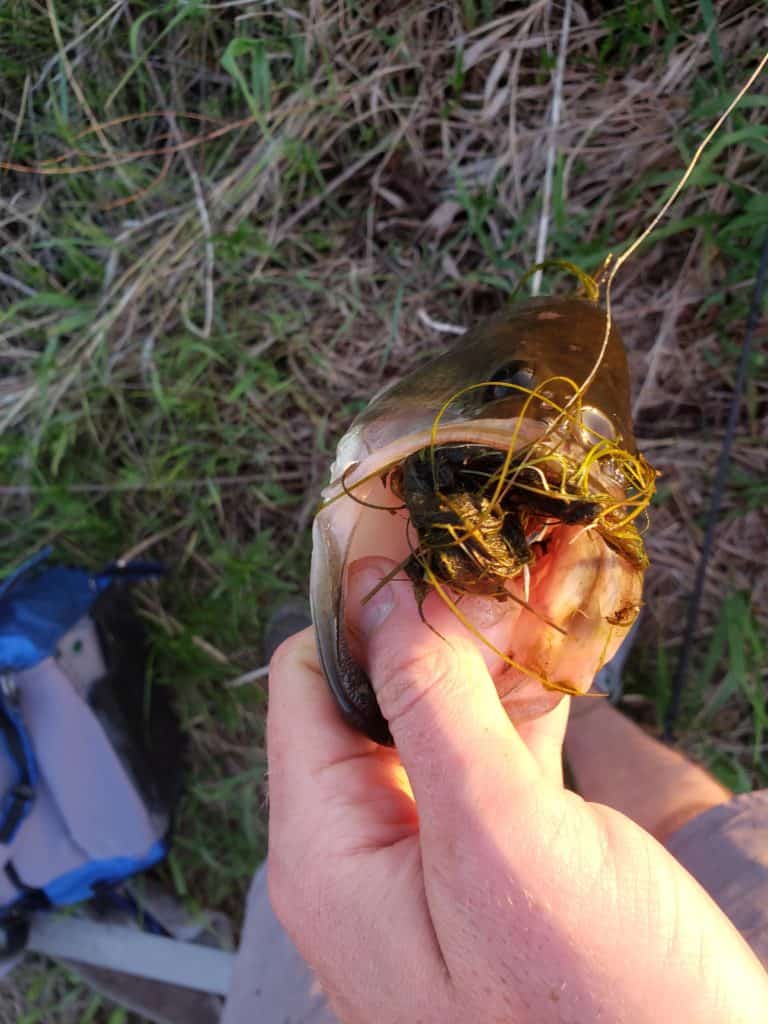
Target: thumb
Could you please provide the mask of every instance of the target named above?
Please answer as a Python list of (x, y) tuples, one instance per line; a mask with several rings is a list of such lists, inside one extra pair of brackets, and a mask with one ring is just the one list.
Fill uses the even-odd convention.
[(507, 802), (510, 795), (504, 779), (523, 785), (536, 773), (536, 764), (504, 711), (485, 663), (470, 633), (434, 593), (423, 604), (423, 622), (410, 582), (395, 578), (381, 586), (381, 581), (397, 567), (384, 558), (367, 558), (351, 565), (347, 603), (355, 640), (414, 790), (423, 828), (437, 822), (442, 832), (448, 819), (462, 820), (461, 806), (467, 799), (476, 811), (494, 793)]

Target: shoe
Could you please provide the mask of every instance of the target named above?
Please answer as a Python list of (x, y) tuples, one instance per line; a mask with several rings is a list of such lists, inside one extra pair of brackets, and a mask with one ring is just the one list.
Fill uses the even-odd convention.
[(268, 663), (282, 642), (312, 624), (308, 600), (301, 598), (292, 598), (277, 608), (267, 623), (264, 635), (264, 664)]

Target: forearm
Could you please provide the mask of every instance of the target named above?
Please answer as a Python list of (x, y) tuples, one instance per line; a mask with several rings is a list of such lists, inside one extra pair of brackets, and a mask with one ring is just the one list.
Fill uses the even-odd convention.
[(593, 705), (572, 714), (565, 740), (565, 753), (579, 792), (586, 800), (607, 805), (624, 814), (658, 839), (663, 840), (697, 814), (730, 799), (732, 794), (705, 771), (674, 750), (655, 740), (605, 701), (595, 701)]

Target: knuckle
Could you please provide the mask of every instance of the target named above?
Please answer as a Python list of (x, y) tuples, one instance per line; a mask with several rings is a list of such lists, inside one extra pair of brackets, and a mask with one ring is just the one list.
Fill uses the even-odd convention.
[(269, 663), (269, 697), (267, 718), (268, 746), (268, 753), (275, 754), (284, 747), (291, 748), (295, 727), (291, 714), (286, 714), (286, 705), (290, 703), (291, 697), (295, 688), (294, 681), (303, 679), (305, 672), (304, 663), (312, 649), (312, 637), (305, 632), (296, 634), (282, 642), (273, 654)]
[(389, 652), (376, 667), (373, 678), (374, 688), (383, 713), (391, 726), (395, 723), (423, 713), (424, 705), (441, 696), (445, 696), (455, 687), (457, 678), (457, 660), (454, 651), (447, 643), (440, 648), (432, 648)]
[(295, 634), (282, 642), (273, 653), (269, 663), (269, 677), (280, 676), (287, 672), (294, 671), (302, 648), (302, 634)]
[(319, 667), (317, 661), (315, 631), (311, 625), (291, 635), (280, 644), (274, 652), (270, 661), (270, 675), (274, 672), (281, 674), (288, 672), (294, 672), (298, 669), (307, 669), (318, 671)]

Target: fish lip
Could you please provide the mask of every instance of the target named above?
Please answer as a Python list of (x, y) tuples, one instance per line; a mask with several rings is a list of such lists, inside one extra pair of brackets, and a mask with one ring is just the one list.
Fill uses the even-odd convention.
[[(514, 452), (539, 441), (553, 428), (553, 423), (525, 418), (503, 419), (484, 418), (475, 420), (457, 421), (441, 425), (435, 433), (430, 429), (422, 429), (403, 436), (381, 447), (372, 447), (365, 431), (351, 430), (339, 445), (336, 458), (331, 466), (330, 481), (321, 493), (320, 512), (328, 504), (336, 501), (361, 481), (402, 461), (415, 452), (432, 444), (461, 443), (476, 444), (506, 450), (512, 440), (516, 441)], [(557, 428), (552, 437), (558, 437), (560, 450), (567, 454), (583, 456), (593, 442), (589, 441), (583, 432)], [(617, 480), (597, 467), (593, 471), (594, 478), (611, 493), (621, 498), (625, 490)]]
[(380, 710), (370, 679), (350, 654), (345, 635), (344, 590), (342, 583), (346, 566), (346, 552), (341, 556), (333, 532), (318, 514), (313, 525), (313, 548), (310, 581), (310, 605), (320, 663), (338, 707), (348, 725), (382, 746), (393, 746), (394, 742), (387, 722)]
[(434, 435), (432, 429), (422, 429), (405, 435), (380, 447), (371, 444), (366, 431), (350, 431), (339, 445), (337, 457), (331, 467), (331, 480), (322, 493), (323, 504), (334, 500), (367, 476), (403, 460), (415, 452), (432, 444), (459, 443), (474, 443), (505, 450), (517, 431), (518, 449), (538, 440), (552, 425), (543, 422), (526, 419), (494, 419), (488, 418), (447, 423), (440, 426)]

